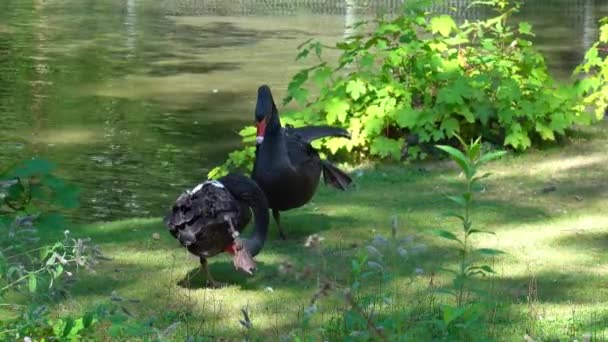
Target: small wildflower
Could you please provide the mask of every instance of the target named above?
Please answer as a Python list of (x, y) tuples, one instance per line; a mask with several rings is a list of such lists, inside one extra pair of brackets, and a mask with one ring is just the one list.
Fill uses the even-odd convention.
[(154, 240), (159, 240), (160, 238), (160, 234), (158, 233), (154, 233), (153, 232), (152, 237)]
[(116, 292), (115, 290), (111, 292), (111, 300), (114, 301), (121, 301), (124, 299), (118, 295), (117, 290)]
[(397, 252), (402, 258), (406, 258), (408, 255), (408, 253), (406, 249), (400, 246), (400, 247), (397, 248)]
[(275, 291), (274, 290), (272, 287), (266, 287), (265, 289), (266, 291), (271, 293)]
[(372, 243), (374, 245), (379, 247), (383, 247), (387, 245), (388, 245), (389, 241), (384, 237), (380, 235), (376, 235), (373, 240)]
[(368, 261), (368, 263), (367, 263), (369, 267), (380, 271), (384, 271), (383, 267), (380, 263), (372, 261)]
[(418, 275), (424, 274), (422, 273), (424, 272), (422, 268), (415, 268), (415, 273)]
[(312, 304), (304, 310), (304, 315), (308, 317), (317, 312), (317, 308), (316, 304)]
[(420, 244), (416, 244), (412, 249), (412, 252), (415, 254), (421, 253), (425, 251), (426, 251), (427, 247), (425, 244), (419, 243)]
[(320, 246), (322, 241), (325, 239), (317, 234), (309, 235), (304, 245), (305, 247), (310, 248), (315, 248)]
[(370, 245), (369, 245), (365, 247), (370, 257), (380, 259), (384, 258), (383, 257), (383, 255), (374, 247)]

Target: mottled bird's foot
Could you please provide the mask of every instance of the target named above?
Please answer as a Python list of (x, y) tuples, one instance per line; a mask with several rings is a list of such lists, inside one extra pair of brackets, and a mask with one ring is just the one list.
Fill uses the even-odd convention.
[(243, 245), (239, 240), (234, 243), (236, 244), (235, 253), (233, 259), (233, 264), (238, 271), (240, 269), (249, 274), (254, 274), (252, 272), (255, 268), (255, 262), (249, 252)]
[(218, 282), (213, 279), (207, 279), (206, 282), (206, 286), (207, 288), (216, 289), (222, 288), (226, 286), (226, 284), (219, 282)]
[(201, 266), (205, 274), (206, 280), (206, 286), (209, 288), (220, 288), (225, 286), (225, 285), (214, 280), (212, 276), (208, 267), (208, 263), (206, 259), (200, 256), (200, 260)]

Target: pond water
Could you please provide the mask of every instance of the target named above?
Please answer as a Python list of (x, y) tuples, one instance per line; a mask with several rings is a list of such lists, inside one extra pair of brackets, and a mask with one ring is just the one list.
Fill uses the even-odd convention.
[[(33, 156), (43, 156), (58, 165), (58, 173), (82, 187), (82, 208), (75, 218), (82, 222), (132, 217), (160, 215), (181, 190), (204, 179), (209, 168), (222, 161), (228, 152), (239, 145), (238, 129), (251, 122), (257, 86), (263, 83), (271, 85), (278, 99), (282, 98), (289, 79), (302, 65), (294, 62), (296, 47), (307, 38), (318, 38), (330, 45), (348, 33), (346, 25), (374, 13), (383, 5), (396, 6), (394, 1), (369, 1), (364, 6), (354, 1), (158, 0), (2, 0), (0, 8), (0, 166)], [(519, 16), (533, 24), (537, 33), (536, 41), (557, 77), (566, 77), (597, 35), (597, 19), (608, 14), (608, 1), (586, 0), (529, 0)], [(449, 4), (462, 9), (467, 1), (453, 1)], [(477, 14), (459, 10), (458, 15), (462, 18)]]

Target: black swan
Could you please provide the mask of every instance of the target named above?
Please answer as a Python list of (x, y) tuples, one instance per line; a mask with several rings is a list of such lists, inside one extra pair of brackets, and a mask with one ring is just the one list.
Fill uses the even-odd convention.
[[(170, 232), (190, 253), (199, 256), (201, 265), (205, 272), (208, 285), (215, 287), (219, 285), (212, 277), (208, 269), (207, 258), (212, 257), (222, 252), (227, 252), (234, 255), (233, 262), (236, 269), (241, 269), (250, 274), (255, 265), (252, 257), (259, 253), (263, 246), (266, 239), (269, 221), (268, 204), (263, 192), (254, 181), (244, 175), (236, 174), (230, 174), (215, 181), (207, 181), (180, 195), (173, 205), (170, 213), (166, 216), (164, 221)], [(251, 219), (251, 209), (253, 212), (255, 225), (253, 235), (248, 240), (242, 240), (238, 237)]]
[(266, 85), (259, 86), (255, 115), (257, 129), (256, 146), (256, 157), (252, 173), (252, 177), (264, 192), (278, 227), (281, 238), (286, 239), (280, 224), (280, 212), (299, 207), (310, 201), (316, 191), (322, 171), (325, 183), (344, 191), (352, 181), (348, 175), (328, 161), (320, 158), (318, 152), (309, 144), (316, 139), (333, 136), (350, 138), (350, 134), (345, 129), (329, 126), (281, 127), (278, 111), (274, 102), (270, 88)]

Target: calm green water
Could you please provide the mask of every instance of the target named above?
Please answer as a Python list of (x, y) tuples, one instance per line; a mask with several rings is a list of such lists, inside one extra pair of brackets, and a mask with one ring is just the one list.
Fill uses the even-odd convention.
[[(108, 0), (1, 0), (0, 8), (0, 165), (36, 155), (50, 159), (58, 165), (60, 174), (83, 187), (83, 207), (77, 217), (81, 222), (161, 214), (183, 188), (203, 179), (210, 168), (240, 143), (235, 131), (251, 121), (257, 85), (269, 83), (281, 99), (290, 77), (301, 66), (294, 63), (295, 46), (313, 36), (331, 44), (347, 34), (346, 24), (374, 13), (376, 7), (344, 7), (345, 1), (310, 2), (298, 1)], [(608, 1), (539, 1), (529, 1), (521, 16), (536, 26), (539, 46), (544, 51), (554, 72), (561, 77), (567, 76), (597, 34), (596, 19), (608, 14)]]

